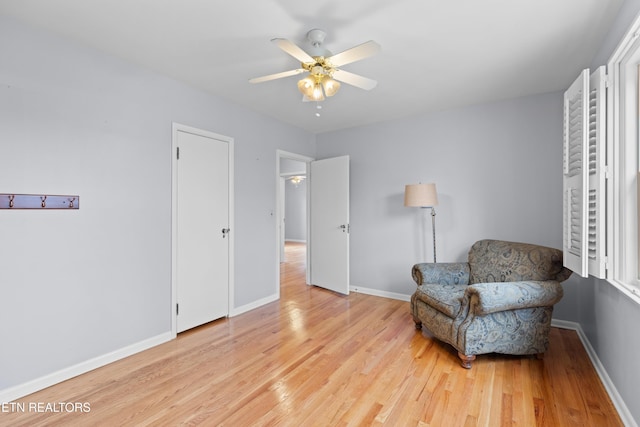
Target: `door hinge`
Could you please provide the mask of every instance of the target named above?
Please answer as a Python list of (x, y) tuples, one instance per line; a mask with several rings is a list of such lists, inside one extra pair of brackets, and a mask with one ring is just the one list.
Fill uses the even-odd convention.
[(177, 152), (176, 156), (178, 156), (175, 158), (179, 159), (179, 147), (177, 147)]
[(176, 304), (176, 315), (179, 315), (179, 304)]

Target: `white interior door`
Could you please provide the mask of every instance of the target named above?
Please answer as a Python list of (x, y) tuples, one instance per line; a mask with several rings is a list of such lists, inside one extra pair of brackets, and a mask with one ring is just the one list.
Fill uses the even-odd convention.
[(310, 163), (310, 178), (309, 182), (310, 202), (310, 234), (309, 238), (310, 264), (310, 283), (343, 294), (349, 294), (349, 156), (332, 158), (314, 161)]
[(174, 223), (175, 251), (174, 255), (176, 314), (176, 331), (180, 332), (225, 316), (229, 315), (229, 253), (230, 249), (229, 214), (230, 187), (229, 182), (229, 142), (212, 137), (181, 130), (174, 132), (175, 157), (174, 166), (174, 214), (176, 218)]

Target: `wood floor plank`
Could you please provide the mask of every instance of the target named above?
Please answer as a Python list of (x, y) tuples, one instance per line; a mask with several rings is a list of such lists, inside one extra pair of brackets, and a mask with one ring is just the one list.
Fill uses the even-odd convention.
[(461, 368), (454, 348), (436, 340), (426, 331), (415, 331), (407, 302), (354, 293), (345, 296), (304, 284), (305, 248), (302, 244), (287, 245), (287, 262), (281, 265), (281, 299), (235, 318), (222, 319), (180, 334), (177, 339), (20, 399), (15, 403), (52, 402), (89, 402), (89, 413), (42, 413), (17, 411), (0, 413), (0, 425), (23, 426), (171, 426), (175, 425), (230, 426), (525, 426), (618, 426), (622, 424), (575, 331), (552, 328), (549, 350), (543, 359), (487, 354), (478, 357), (471, 370)]

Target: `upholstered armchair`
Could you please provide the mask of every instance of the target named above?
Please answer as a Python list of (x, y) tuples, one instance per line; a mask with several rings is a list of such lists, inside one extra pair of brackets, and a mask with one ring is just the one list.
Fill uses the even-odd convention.
[(571, 275), (571, 271), (563, 267), (561, 250), (529, 244), (494, 240), (481, 240), (472, 245), (468, 255), (468, 262), (448, 263), (421, 263), (413, 266), (412, 275), (418, 286), (411, 298), (411, 310), (417, 330), (424, 326), (437, 338), (453, 346), (457, 351), (463, 367), (471, 369), (471, 363), (479, 354), (496, 353), (519, 355), (536, 354), (540, 356), (548, 349), (548, 337), (554, 304), (562, 298), (563, 291), (560, 283)]

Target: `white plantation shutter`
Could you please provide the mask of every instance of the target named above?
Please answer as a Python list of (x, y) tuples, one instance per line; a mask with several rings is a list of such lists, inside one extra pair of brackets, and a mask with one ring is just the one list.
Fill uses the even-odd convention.
[(589, 157), (588, 180), (588, 273), (602, 279), (606, 278), (606, 237), (605, 233), (606, 227), (606, 217), (605, 213), (606, 205), (605, 197), (606, 193), (605, 181), (606, 157), (605, 151), (606, 147), (606, 78), (605, 67), (601, 66), (591, 74), (589, 89), (589, 132), (588, 149)]
[(587, 247), (588, 238), (587, 231), (588, 210), (587, 197), (584, 192), (588, 189), (588, 144), (589, 122), (588, 118), (589, 94), (589, 70), (584, 70), (579, 77), (564, 94), (564, 127), (563, 160), (563, 243), (564, 265), (576, 273), (584, 277), (588, 276), (587, 267), (588, 252)]

